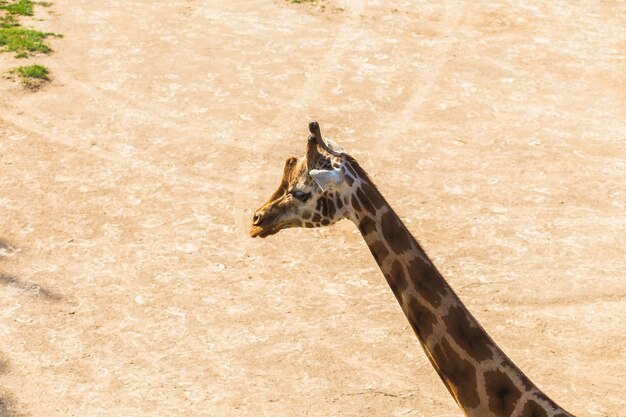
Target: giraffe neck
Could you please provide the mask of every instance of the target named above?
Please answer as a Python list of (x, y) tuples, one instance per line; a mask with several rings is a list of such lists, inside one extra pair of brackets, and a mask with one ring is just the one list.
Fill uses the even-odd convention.
[(346, 172), (352, 181), (351, 205), (353, 209), (351, 218), (358, 227), (372, 254), (379, 266), (434, 368), (466, 416), (477, 417), (497, 416), (550, 417), (562, 417), (571, 416), (540, 391), (512, 362), (493, 341), (467, 309), (427, 256), (424, 251), (367, 176), (359, 175), (360, 167), (348, 166)]

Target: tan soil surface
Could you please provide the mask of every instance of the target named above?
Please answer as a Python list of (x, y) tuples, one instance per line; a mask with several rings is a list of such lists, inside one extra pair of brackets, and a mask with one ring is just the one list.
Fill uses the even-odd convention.
[[(375, 1), (327, 3), (326, 8), (277, 0), (141, 1), (56, 0), (50, 9), (39, 8), (33, 26), (65, 35), (51, 41), (56, 53), (31, 60), (51, 67), (53, 82), (33, 94), (8, 79), (0, 79), (0, 416), (460, 416), (460, 412), (431, 367), (354, 225), (346, 222), (321, 230), (289, 230), (264, 240), (247, 237), (251, 216), (277, 186), (285, 157), (304, 152), (308, 121), (313, 118), (366, 168), (472, 312), (521, 369), (562, 406), (580, 416), (623, 416), (626, 409), (626, 183), (626, 5), (622, 2), (571, 2)], [(24, 62), (2, 53), (0, 73)]]

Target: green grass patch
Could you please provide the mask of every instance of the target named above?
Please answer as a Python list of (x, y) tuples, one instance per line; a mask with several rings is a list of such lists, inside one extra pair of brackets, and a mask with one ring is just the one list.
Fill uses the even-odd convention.
[(5, 1), (0, 2), (0, 9), (5, 9), (8, 13), (16, 15), (31, 16), (33, 15), (33, 2), (30, 0), (20, 0), (9, 3)]
[(49, 81), (49, 70), (44, 66), (37, 64), (32, 65), (22, 66), (10, 70), (10, 74), (16, 76), (20, 79), (20, 83), (25, 87), (31, 90), (38, 90), (45, 82)]
[(13, 69), (11, 72), (23, 78), (27, 78), (48, 79), (48, 75), (49, 71), (45, 66), (37, 64), (33, 64), (35, 65), (21, 66)]
[[(21, 27), (18, 16), (33, 16), (33, 8), (35, 4), (44, 7), (50, 7), (52, 3), (45, 1), (21, 0), (0, 0), (0, 52), (14, 52), (16, 58), (26, 58), (30, 55), (41, 53), (47, 54), (52, 50), (45, 40), (49, 37), (62, 37), (50, 32), (42, 32), (37, 30)], [(31, 90), (37, 90), (49, 81), (49, 69), (42, 65), (34, 64), (14, 68), (5, 76), (14, 80), (18, 79), (23, 86)]]
[(9, 27), (5, 28), (0, 28), (0, 51), (15, 52), (17, 58), (23, 58), (28, 56), (28, 53), (49, 53), (52, 49), (46, 44), (45, 39), (51, 36), (59, 36), (50, 32), (42, 32), (30, 29), (19, 27)]
[(14, 15), (10, 14), (6, 14), (6, 15), (0, 17), (0, 28), (7, 28), (19, 26), (19, 23), (16, 19)]

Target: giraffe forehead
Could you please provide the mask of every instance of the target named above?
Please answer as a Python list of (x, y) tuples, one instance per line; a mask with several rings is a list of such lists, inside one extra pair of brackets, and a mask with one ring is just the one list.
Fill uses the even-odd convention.
[(303, 158), (299, 158), (296, 163), (292, 164), (289, 170), (285, 172), (285, 178), (288, 183), (295, 184), (305, 181), (307, 172), (306, 169), (306, 162)]
[(281, 183), (285, 189), (284, 191), (287, 191), (291, 189), (305, 189), (311, 185), (311, 183), (306, 166), (306, 160), (301, 159), (296, 162), (292, 164), (285, 169)]
[(291, 184), (290, 184), (293, 188), (300, 189), (305, 189), (311, 185), (311, 184), (307, 179), (307, 178), (303, 176), (304, 177), (299, 177), (293, 180)]

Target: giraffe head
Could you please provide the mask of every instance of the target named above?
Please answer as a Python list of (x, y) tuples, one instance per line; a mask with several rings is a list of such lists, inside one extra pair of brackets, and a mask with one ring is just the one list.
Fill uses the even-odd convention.
[(293, 227), (318, 227), (332, 224), (347, 216), (346, 203), (343, 198), (345, 184), (343, 180), (342, 166), (346, 156), (338, 145), (322, 137), (318, 123), (314, 121), (309, 124), (310, 135), (308, 139), (305, 156), (300, 158), (291, 157), (286, 160), (282, 179), (278, 188), (264, 205), (255, 212), (250, 233), (252, 237), (265, 237), (276, 233), (283, 229)]

